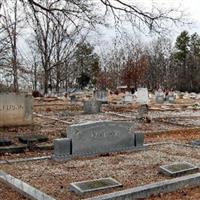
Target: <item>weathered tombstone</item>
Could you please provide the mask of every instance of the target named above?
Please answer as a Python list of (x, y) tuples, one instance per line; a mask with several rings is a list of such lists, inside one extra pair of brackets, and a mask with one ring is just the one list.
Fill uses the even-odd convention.
[(137, 118), (140, 119), (146, 118), (148, 115), (149, 108), (147, 104), (143, 105), (140, 105), (139, 109), (138, 110), (138, 114)]
[(176, 101), (176, 96), (172, 94), (173, 95), (168, 95), (168, 102), (171, 103), (175, 103)]
[(108, 101), (108, 92), (105, 90), (99, 90), (95, 91), (95, 96), (96, 100), (102, 102), (103, 103), (107, 103)]
[(164, 174), (165, 175), (173, 177), (184, 175), (189, 173), (193, 173), (198, 171), (199, 169), (199, 168), (187, 162), (177, 162), (179, 163), (175, 163), (168, 165), (160, 166), (160, 172)]
[(137, 97), (136, 102), (142, 105), (148, 104), (149, 103), (148, 90), (147, 88), (138, 88), (137, 91), (137, 96), (136, 94)]
[(70, 97), (69, 95), (70, 101), (76, 101), (76, 96), (75, 95), (71, 95)]
[(128, 93), (126, 93), (126, 95), (124, 97), (124, 102), (127, 103), (132, 103), (133, 102), (133, 98), (132, 94)]
[(32, 96), (25, 94), (5, 93), (0, 93), (0, 127), (24, 125), (28, 125), (32, 124), (32, 114), (33, 100)]
[(61, 138), (59, 139), (55, 139), (54, 142), (54, 152), (53, 159), (56, 160), (64, 160), (68, 158), (72, 153), (72, 140), (68, 138)]
[(84, 113), (89, 114), (95, 114), (101, 112), (101, 102), (93, 100), (89, 100), (91, 101), (85, 101), (84, 104)]
[(163, 104), (165, 100), (165, 96), (164, 93), (160, 92), (162, 93), (158, 92), (156, 95), (156, 103), (162, 104), (162, 102)]
[(122, 184), (117, 181), (114, 179), (110, 177), (108, 178), (104, 178), (92, 180), (77, 182), (71, 183), (70, 186), (69, 190), (74, 192), (80, 195), (90, 192), (98, 191), (101, 190), (110, 189), (108, 188), (122, 187)]
[(135, 148), (134, 134), (133, 131), (133, 124), (130, 122), (120, 122), (104, 121), (101, 121), (97, 122), (91, 122), (80, 124), (70, 126), (67, 132), (67, 137), (71, 139), (72, 139), (72, 154), (85, 155), (86, 155), (111, 152), (121, 151)]

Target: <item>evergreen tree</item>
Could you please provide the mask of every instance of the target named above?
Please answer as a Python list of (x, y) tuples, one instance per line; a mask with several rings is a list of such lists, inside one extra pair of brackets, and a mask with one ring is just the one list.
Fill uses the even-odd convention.
[[(75, 62), (78, 79), (77, 79), (78, 84), (82, 87), (86, 86), (88, 84), (87, 82), (91, 81), (92, 84), (96, 84), (97, 77), (100, 70), (99, 60), (99, 56), (94, 52), (94, 48), (90, 43), (86, 42), (87, 43), (81, 43), (77, 45), (77, 49), (75, 53)], [(83, 84), (81, 80), (85, 80)]]

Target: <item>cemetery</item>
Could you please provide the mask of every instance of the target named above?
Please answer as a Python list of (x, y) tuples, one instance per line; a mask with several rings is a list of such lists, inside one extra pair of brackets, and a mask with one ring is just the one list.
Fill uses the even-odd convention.
[(200, 37), (199, 32), (200, 22), (199, 1), (191, 2), (184, 0), (169, 1), (151, 0), (141, 0), (135, 1), (117, 0), (0, 0), (0, 200), (130, 200), (137, 199), (160, 200), (200, 200)]
[[(200, 156), (200, 110), (197, 105), (197, 100), (189, 97), (181, 99), (177, 94), (175, 103), (165, 99), (162, 103), (157, 101), (156, 94), (148, 94), (148, 90), (140, 89), (137, 95), (128, 98), (129, 104), (124, 99), (132, 94), (122, 93), (118, 95), (106, 93), (106, 103), (99, 102), (93, 94), (88, 92), (87, 97), (79, 96), (75, 102), (65, 97), (39, 97), (35, 98), (28, 96), (29, 100), (20, 99), (12, 96), (12, 104), (8, 101), (1, 101), (0, 116), (2, 120), (0, 130), (0, 200), (6, 196), (10, 199), (56, 199), (60, 200), (69, 199), (136, 199), (140, 198), (157, 199), (169, 199), (190, 197), (190, 199), (198, 199), (200, 186), (199, 160)], [(19, 118), (18, 122), (12, 120), (12, 116)], [(23, 114), (19, 109), (24, 108)], [(20, 111), (15, 115), (16, 109)]]

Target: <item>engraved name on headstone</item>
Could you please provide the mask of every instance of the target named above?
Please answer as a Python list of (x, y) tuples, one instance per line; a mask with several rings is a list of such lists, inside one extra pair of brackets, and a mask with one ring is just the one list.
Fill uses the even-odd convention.
[(0, 127), (5, 126), (27, 125), (28, 125), (32, 123), (32, 113), (33, 101), (32, 96), (25, 94), (5, 93), (0, 93)]
[(134, 148), (135, 145), (134, 142), (133, 124), (130, 122), (119, 122), (105, 121), (101, 121), (99, 122), (90, 122), (81, 124), (73, 125), (68, 129), (67, 134), (68, 138), (72, 139), (72, 154), (95, 154), (108, 152), (112, 152)]

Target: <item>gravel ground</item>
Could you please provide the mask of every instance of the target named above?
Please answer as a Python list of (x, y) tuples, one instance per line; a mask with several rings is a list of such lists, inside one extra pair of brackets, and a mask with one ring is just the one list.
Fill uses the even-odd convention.
[(180, 190), (178, 192), (174, 192), (166, 194), (160, 194), (159, 196), (153, 197), (148, 198), (148, 200), (199, 200), (200, 198), (200, 187), (196, 187), (196, 188)]
[(20, 194), (11, 189), (11, 188), (0, 182), (0, 199), (3, 200), (26, 200), (28, 199), (24, 197)]
[[(1, 169), (10, 174), (26, 182), (59, 200), (67, 200), (65, 199), (76, 200), (81, 199), (80, 197), (68, 191), (68, 187), (71, 182), (80, 181), (105, 177), (112, 177), (119, 181), (124, 185), (123, 189), (139, 186), (167, 179), (168, 178), (158, 173), (159, 166), (162, 165), (179, 161), (186, 161), (200, 167), (200, 149), (173, 145), (164, 145), (160, 146), (152, 146), (149, 150), (145, 151), (130, 153), (113, 154), (109, 156), (101, 156), (92, 158), (78, 159), (60, 163), (57, 163), (50, 160), (32, 162), (1, 165)], [(95, 196), (103, 192), (97, 192), (99, 193), (94, 193), (84, 196), (85, 197)], [(120, 189), (112, 189), (106, 192), (106, 193), (119, 190)]]

